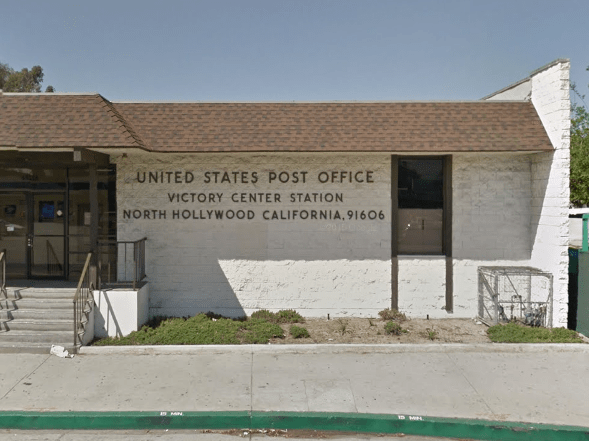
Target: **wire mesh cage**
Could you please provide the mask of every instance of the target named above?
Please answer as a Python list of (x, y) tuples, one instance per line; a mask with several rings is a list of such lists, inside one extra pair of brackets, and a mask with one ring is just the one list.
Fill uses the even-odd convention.
[(490, 326), (503, 322), (507, 322), (516, 320), (532, 326), (551, 327), (553, 310), (552, 302), (553, 292), (553, 274), (530, 267), (511, 267), (487, 266), (478, 268), (478, 315), (477, 319)]

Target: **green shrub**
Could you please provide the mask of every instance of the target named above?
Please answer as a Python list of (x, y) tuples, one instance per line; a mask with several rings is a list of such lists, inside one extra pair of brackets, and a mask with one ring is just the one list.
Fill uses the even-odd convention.
[(208, 318), (217, 320), (220, 319), (229, 319), (238, 321), (242, 321), (245, 319), (245, 315), (244, 317), (230, 318), (232, 317), (226, 317), (220, 314), (212, 312), (213, 311), (209, 311), (203, 314), (208, 317)]
[[(284, 332), (278, 324), (270, 322), (264, 318), (253, 318), (247, 321), (242, 321), (223, 318), (217, 314), (207, 313), (188, 318), (173, 318), (159, 317), (151, 321), (155, 328), (147, 325), (125, 337), (115, 338), (104, 338), (93, 343), (98, 346), (115, 345), (197, 345), (220, 344), (265, 344), (272, 338), (284, 338)], [(262, 312), (258, 316), (268, 316), (268, 311)]]
[(268, 310), (264, 309), (253, 312), (251, 315), (251, 319), (262, 319), (272, 323), (276, 323), (276, 314)]
[(404, 313), (400, 313), (398, 310), (394, 309), (388, 309), (388, 308), (383, 310), (378, 313), (381, 318), (381, 320), (385, 321), (389, 321), (393, 320), (398, 322), (402, 322), (407, 320), (407, 318), (405, 314)]
[(407, 330), (402, 328), (401, 325), (393, 321), (388, 321), (385, 325), (384, 329), (386, 334), (389, 335), (400, 335), (403, 333), (407, 333), (408, 331)]
[(506, 343), (582, 343), (582, 340), (574, 330), (570, 330), (563, 328), (556, 328), (550, 329), (538, 327), (529, 327), (515, 323), (509, 323), (504, 325), (499, 324), (489, 328), (487, 331), (488, 336), (493, 342)]
[(159, 315), (151, 318), (143, 325), (151, 328), (156, 328), (164, 321), (173, 318), (168, 316), (163, 315)]
[(572, 341), (576, 343), (580, 343), (583, 341), (576, 331), (568, 329), (561, 327), (557, 328), (552, 328), (551, 332), (553, 340), (561, 340)]
[(276, 313), (276, 318), (279, 323), (303, 323), (306, 321), (297, 311), (288, 309), (290, 310), (281, 310)]
[(291, 336), (296, 339), (297, 338), (308, 338), (311, 336), (306, 328), (294, 325), (291, 325), (291, 326), (289, 330)]
[(251, 314), (251, 319), (262, 319), (267, 321), (271, 323), (304, 323), (305, 321), (303, 317), (298, 313), (294, 310), (281, 310), (276, 313), (264, 309), (262, 310), (258, 310)]
[(437, 332), (433, 327), (431, 328), (426, 328), (425, 331), (425, 335), (428, 339), (433, 341), (434, 340), (437, 338)]
[(165, 344), (188, 345), (225, 344), (238, 344), (239, 340), (236, 337), (236, 333), (240, 327), (240, 323), (225, 318), (212, 321), (213, 320), (204, 314), (200, 314), (186, 320), (182, 320), (176, 319), (164, 321), (159, 327), (154, 330), (152, 342), (146, 344)]
[(242, 342), (250, 344), (267, 344), (270, 338), (284, 338), (284, 332), (280, 326), (274, 323), (271, 323), (263, 319), (253, 319), (244, 323), (238, 333), (238, 337)]
[(342, 336), (346, 333), (349, 322), (348, 320), (342, 318), (338, 318), (336, 321), (337, 323), (337, 327)]

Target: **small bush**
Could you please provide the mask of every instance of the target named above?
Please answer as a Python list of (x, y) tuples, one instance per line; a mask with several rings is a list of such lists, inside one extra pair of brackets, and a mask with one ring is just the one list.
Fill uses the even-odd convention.
[(536, 327), (529, 327), (515, 323), (510, 323), (503, 325), (495, 325), (487, 330), (488, 337), (494, 342), (505, 343), (582, 343), (582, 340), (575, 331), (563, 328), (555, 328), (551, 329)]
[(251, 315), (251, 319), (260, 319), (265, 320), (269, 322), (274, 323), (276, 322), (276, 314), (268, 310), (264, 309), (253, 312)]
[(398, 310), (394, 309), (388, 309), (388, 308), (383, 310), (378, 313), (381, 318), (381, 320), (385, 321), (389, 321), (393, 320), (398, 322), (402, 322), (407, 320), (407, 318), (405, 314), (404, 313), (400, 313)]
[(337, 321), (337, 325), (338, 329), (342, 336), (346, 333), (349, 322), (348, 320), (340, 318), (338, 318)]
[(292, 325), (289, 331), (291, 336), (296, 339), (297, 338), (308, 338), (311, 336), (306, 328), (294, 325)]
[(236, 332), (240, 328), (240, 324), (230, 319), (223, 318), (214, 321), (204, 314), (200, 314), (185, 320), (179, 319), (174, 319), (165, 321), (157, 328), (153, 330), (153, 344), (199, 345), (214, 344), (238, 344), (239, 340), (236, 337)]
[(205, 313), (204, 314), (204, 315), (211, 319), (215, 319), (216, 320), (225, 318), (229, 318), (217, 313), (211, 312), (213, 311), (209, 311)]
[(437, 338), (437, 332), (433, 327), (431, 328), (426, 328), (425, 331), (425, 335), (428, 339), (433, 341), (434, 340)]
[(247, 322), (245, 322), (239, 331), (238, 338), (245, 343), (252, 344), (266, 344), (272, 338), (284, 338), (284, 332), (280, 326), (262, 319), (254, 319)]
[(400, 335), (408, 332), (407, 330), (402, 328), (401, 325), (393, 321), (388, 321), (385, 325), (384, 329), (386, 334), (389, 335)]
[(262, 319), (267, 321), (271, 323), (304, 323), (305, 319), (298, 313), (294, 310), (281, 310), (276, 313), (264, 309), (262, 310), (258, 310), (251, 314), (251, 319)]
[(164, 321), (173, 318), (168, 316), (163, 315), (159, 315), (151, 318), (143, 325), (151, 328), (156, 328)]
[[(244, 316), (232, 317), (228, 317), (224, 316), (221, 314), (215, 313), (211, 311), (209, 311), (204, 314), (204, 316), (205, 314), (208, 318), (216, 320), (221, 319), (228, 319), (236, 321), (243, 321), (247, 320), (247, 316), (243, 315)], [(186, 319), (188, 318), (187, 316)]]
[(288, 309), (290, 310), (281, 310), (276, 313), (276, 316), (278, 323), (303, 323), (306, 321), (297, 311)]

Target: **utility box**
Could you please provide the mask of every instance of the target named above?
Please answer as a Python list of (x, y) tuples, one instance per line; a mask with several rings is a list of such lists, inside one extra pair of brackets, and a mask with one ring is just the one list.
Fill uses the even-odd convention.
[(489, 326), (516, 320), (532, 326), (551, 327), (553, 310), (552, 302), (553, 294), (553, 274), (531, 267), (516, 267), (487, 266), (478, 268), (478, 319)]

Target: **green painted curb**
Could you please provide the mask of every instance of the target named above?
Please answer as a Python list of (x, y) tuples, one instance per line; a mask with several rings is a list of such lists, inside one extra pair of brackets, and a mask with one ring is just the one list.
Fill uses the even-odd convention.
[(252, 428), (312, 429), (372, 433), (401, 433), (415, 435), (473, 439), (480, 440), (493, 440), (518, 441), (522, 440), (539, 441), (589, 440), (589, 428), (584, 427), (518, 423), (468, 419), (442, 418), (408, 415), (398, 415), (343, 413), (300, 413), (278, 412), (252, 412)]
[(250, 412), (187, 412), (177, 411), (155, 412), (32, 412), (10, 411), (8, 412), (0, 412), (0, 428), (9, 429), (23, 429), (46, 430), (60, 429), (75, 430), (88, 430), (159, 429), (215, 429), (248, 428), (252, 422)]
[(589, 427), (566, 426), (466, 419), (443, 418), (409, 415), (396, 415), (347, 413), (281, 412), (189, 412), (173, 411), (151, 412), (36, 412), (10, 411), (0, 413), (0, 428), (8, 429), (57, 430), (111, 430), (124, 429), (128, 430), (165, 429), (264, 429), (269, 428), (394, 434), (399, 433), (415, 435), (474, 439), (478, 440), (531, 441), (566, 441), (589, 440)]

